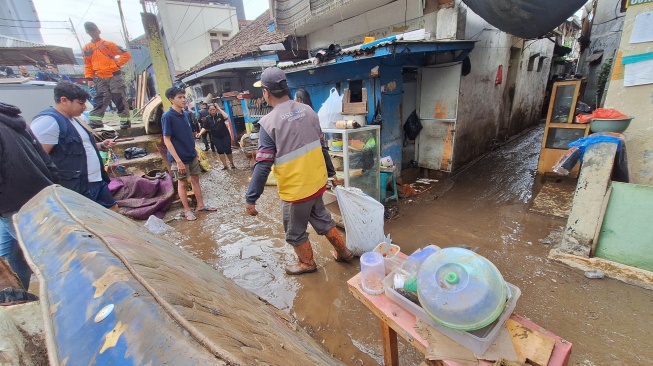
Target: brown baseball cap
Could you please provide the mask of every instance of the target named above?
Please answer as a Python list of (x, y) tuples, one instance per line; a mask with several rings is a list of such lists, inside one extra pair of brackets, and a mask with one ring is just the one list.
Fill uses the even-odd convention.
[(282, 90), (287, 88), (286, 77), (285, 73), (280, 69), (276, 67), (270, 67), (265, 69), (261, 75), (261, 79), (253, 84), (254, 87), (264, 87), (271, 90)]

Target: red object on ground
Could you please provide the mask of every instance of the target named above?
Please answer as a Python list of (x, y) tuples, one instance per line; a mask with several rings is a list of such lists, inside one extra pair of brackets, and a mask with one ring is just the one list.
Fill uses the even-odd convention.
[(608, 108), (598, 108), (591, 114), (587, 114), (585, 115), (581, 114), (577, 115), (577, 123), (584, 124), (589, 122), (594, 119), (626, 119), (630, 118), (630, 117), (614, 109)]

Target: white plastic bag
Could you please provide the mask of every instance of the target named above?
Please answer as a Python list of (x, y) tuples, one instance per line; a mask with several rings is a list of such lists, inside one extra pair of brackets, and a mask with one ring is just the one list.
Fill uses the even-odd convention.
[(342, 113), (342, 102), (343, 96), (339, 95), (336, 89), (332, 88), (330, 91), (330, 95), (319, 110), (318, 115), (320, 123), (321, 128), (332, 128), (334, 121), (343, 120)]
[(144, 226), (153, 233), (158, 234), (162, 234), (171, 229), (172, 229), (172, 227), (166, 224), (164, 221), (153, 215), (150, 215), (150, 216)]
[(365, 194), (359, 188), (344, 188), (338, 185), (335, 190), (338, 202), (345, 225), (346, 235), (346, 245), (355, 255), (359, 256), (366, 252), (372, 251), (377, 245), (385, 240), (384, 233), (384, 206), (373, 198)]

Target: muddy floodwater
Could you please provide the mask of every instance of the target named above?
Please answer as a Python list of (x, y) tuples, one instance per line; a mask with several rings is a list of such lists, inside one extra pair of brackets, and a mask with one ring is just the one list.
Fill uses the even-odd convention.
[[(543, 128), (538, 127), (485, 156), (473, 165), (451, 178), (439, 181), (431, 190), (406, 200), (399, 200), (399, 217), (385, 222), (385, 230), (406, 254), (431, 243), (441, 247), (465, 246), (488, 258), (496, 265), (507, 281), (519, 287), (522, 293), (516, 308), (517, 313), (573, 343), (571, 365), (653, 365), (653, 292), (610, 279), (587, 279), (582, 272), (547, 259), (548, 252), (560, 239), (565, 220), (528, 211), (541, 184), (535, 175)], [(350, 264), (337, 263), (331, 258), (329, 242), (309, 228), (319, 272), (296, 277), (287, 276), (284, 271), (285, 263), (295, 260), (293, 249), (285, 242), (280, 216), (281, 208), (275, 186), (267, 187), (257, 206), (259, 217), (246, 216), (244, 197), (251, 171), (242, 153), (235, 153), (238, 170), (221, 171), (217, 157), (209, 153), (214, 170), (201, 176), (205, 200), (220, 210), (215, 213), (198, 213), (196, 222), (174, 220), (168, 223), (176, 229), (167, 236), (185, 250), (200, 258), (243, 287), (296, 318), (301, 326), (338, 358), (351, 365), (383, 365), (379, 320), (350, 295), (345, 282), (361, 269), (357, 260)], [(422, 356), (400, 338), (400, 364), (419, 365)]]

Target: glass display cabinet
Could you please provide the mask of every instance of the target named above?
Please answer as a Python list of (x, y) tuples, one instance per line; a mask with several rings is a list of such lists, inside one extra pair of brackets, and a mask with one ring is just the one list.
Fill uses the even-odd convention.
[(329, 147), (329, 152), (336, 171), (336, 176), (340, 179), (344, 179), (344, 186), (359, 188), (365, 193), (378, 201), (380, 194), (380, 126), (364, 126), (356, 129), (323, 129), (324, 139)]
[[(564, 154), (568, 148), (568, 144), (588, 135), (589, 131), (589, 123), (585, 124), (581, 124), (575, 123), (575, 114), (578, 101), (583, 94), (586, 83), (586, 78), (574, 80), (567, 80), (554, 83), (552, 90), (551, 95), (538, 167), (538, 174), (545, 174), (553, 171), (553, 167), (556, 163)], [(580, 163), (570, 173), (570, 177), (577, 177), (580, 169)]]

